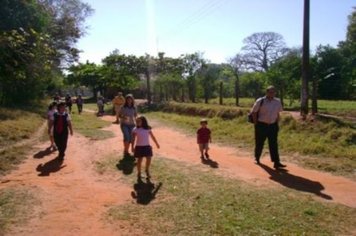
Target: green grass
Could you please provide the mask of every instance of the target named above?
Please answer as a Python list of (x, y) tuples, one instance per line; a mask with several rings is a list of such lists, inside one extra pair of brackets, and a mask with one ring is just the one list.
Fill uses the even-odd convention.
[(41, 126), (44, 121), (44, 117), (46, 114), (46, 109), (43, 105), (43, 109), (42, 113), (35, 111), (27, 111), (20, 108), (17, 109), (0, 107), (0, 149), (8, 146), (25, 139), (30, 139), (32, 134)]
[[(291, 117), (284, 117), (280, 125), (279, 142), (279, 146), (281, 154), (281, 159), (296, 162), (315, 169), (331, 172), (337, 174), (356, 178), (356, 174), (354, 170), (356, 169), (356, 130), (349, 127), (344, 127), (332, 122), (299, 123)], [(247, 122), (245, 116), (241, 116), (235, 119), (223, 119), (216, 117), (209, 119), (209, 126), (212, 131), (212, 135), (214, 142), (219, 142), (233, 147), (242, 148), (250, 150), (252, 158), (254, 143), (254, 129), (252, 125)], [(200, 116), (189, 116), (158, 112), (154, 112), (145, 114), (151, 119), (157, 119), (170, 125), (181, 127), (189, 134), (194, 135), (199, 125)], [(267, 142), (264, 150), (267, 151)]]
[(39, 203), (34, 196), (32, 192), (27, 189), (13, 188), (8, 188), (6, 189), (0, 190), (0, 235), (4, 235), (9, 229), (15, 225), (23, 224), (27, 222), (33, 213), (34, 209)]
[[(339, 100), (341, 101), (327, 100), (318, 100), (318, 112), (323, 113), (340, 116), (352, 117), (356, 118), (356, 101), (345, 101)], [(300, 106), (299, 101), (295, 101), (290, 105), (289, 99), (284, 99), (284, 108), (288, 110), (296, 110), (296, 111), (300, 110)], [(241, 107), (251, 108), (253, 104), (255, 99), (251, 98), (240, 98), (239, 101)], [(235, 98), (224, 98), (222, 103), (226, 106), (235, 106)], [(209, 103), (214, 104), (218, 104), (220, 99), (216, 98), (210, 100)]]
[(32, 148), (28, 145), (23, 145), (25, 146), (16, 147), (12, 147), (4, 150), (0, 152), (0, 157), (1, 155), (0, 162), (0, 176), (7, 174), (7, 173), (15, 168), (26, 159), (26, 155), (31, 149)]
[(88, 112), (84, 112), (80, 115), (76, 113), (72, 114), (73, 130), (80, 133), (86, 137), (91, 139), (94, 140), (100, 140), (109, 138), (114, 137), (114, 133), (110, 131), (104, 130), (100, 130), (103, 128), (108, 126), (112, 123), (108, 121), (105, 121), (99, 118), (93, 113)]
[[(12, 108), (0, 107), (0, 157), (0, 175), (4, 175), (13, 169), (25, 159), (27, 154), (31, 149), (30, 142), (21, 146), (11, 146), (18, 142), (30, 140), (39, 127), (44, 123), (47, 109), (45, 102), (40, 102), (35, 104), (17, 108)], [(42, 136), (45, 137), (44, 133)]]
[[(162, 186), (158, 192), (155, 199), (147, 206), (132, 203), (111, 207), (106, 214), (108, 221), (115, 225), (131, 225), (144, 235), (350, 235), (355, 232), (356, 218), (356, 209), (349, 208), (344, 206), (314, 200), (310, 194), (302, 194), (294, 189), (264, 188), (251, 186), (239, 180), (224, 178), (214, 173), (217, 169), (202, 170), (201, 167), (188, 165), (156, 156), (153, 161), (152, 172), (156, 186), (158, 181), (162, 182)], [(132, 174), (127, 180), (134, 184), (136, 180)], [(104, 161), (103, 165), (111, 165), (117, 161)], [(113, 171), (113, 167), (107, 167), (106, 171)]]

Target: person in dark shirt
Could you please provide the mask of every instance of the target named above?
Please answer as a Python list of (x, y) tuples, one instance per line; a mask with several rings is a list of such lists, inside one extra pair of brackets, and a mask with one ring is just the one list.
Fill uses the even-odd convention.
[(201, 127), (197, 130), (197, 141), (201, 155), (201, 161), (204, 162), (207, 160), (209, 160), (209, 156), (208, 152), (209, 148), (209, 143), (213, 142), (212, 141), (211, 136), (211, 132), (209, 128), (207, 127), (208, 123), (206, 119), (202, 119), (200, 122)]
[(65, 153), (67, 146), (68, 138), (68, 134), (70, 131), (70, 135), (73, 135), (73, 131), (72, 126), (70, 115), (65, 111), (65, 103), (63, 103), (65, 102), (59, 103), (57, 107), (58, 111), (54, 113), (52, 117), (51, 116), (50, 124), (48, 128), (48, 132), (50, 135), (53, 126), (53, 133), (54, 141), (56, 145), (59, 152), (58, 159), (58, 160), (63, 161), (64, 159)]

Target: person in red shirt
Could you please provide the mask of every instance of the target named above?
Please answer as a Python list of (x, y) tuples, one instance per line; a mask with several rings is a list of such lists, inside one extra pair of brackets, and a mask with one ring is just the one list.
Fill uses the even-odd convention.
[(202, 119), (200, 122), (201, 127), (197, 130), (197, 142), (199, 146), (199, 149), (201, 153), (201, 161), (204, 162), (207, 160), (209, 160), (209, 156), (208, 152), (209, 148), (209, 143), (213, 142), (212, 141), (211, 136), (211, 132), (209, 128), (207, 127), (208, 123), (206, 119)]

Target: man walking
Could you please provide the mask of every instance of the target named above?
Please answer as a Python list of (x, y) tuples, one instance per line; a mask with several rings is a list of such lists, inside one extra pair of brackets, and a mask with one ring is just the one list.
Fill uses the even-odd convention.
[(277, 169), (287, 167), (280, 162), (278, 147), (278, 135), (279, 127), (278, 123), (279, 119), (279, 114), (282, 110), (282, 105), (279, 99), (275, 97), (276, 91), (273, 86), (269, 86), (266, 91), (266, 96), (261, 98), (257, 99), (252, 109), (253, 120), (255, 129), (255, 160), (257, 164), (260, 164), (260, 159), (262, 152), (265, 140), (268, 139), (269, 149), (271, 160), (274, 164), (274, 168)]

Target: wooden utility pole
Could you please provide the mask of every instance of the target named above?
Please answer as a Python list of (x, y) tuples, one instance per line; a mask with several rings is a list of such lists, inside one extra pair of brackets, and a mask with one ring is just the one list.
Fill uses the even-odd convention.
[(302, 77), (301, 98), (301, 114), (304, 119), (308, 114), (308, 83), (310, 76), (310, 64), (309, 60), (310, 56), (310, 49), (309, 45), (310, 41), (310, 0), (304, 0), (304, 7), (303, 28), (303, 46), (302, 67)]

